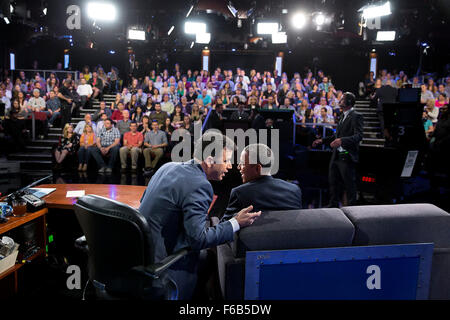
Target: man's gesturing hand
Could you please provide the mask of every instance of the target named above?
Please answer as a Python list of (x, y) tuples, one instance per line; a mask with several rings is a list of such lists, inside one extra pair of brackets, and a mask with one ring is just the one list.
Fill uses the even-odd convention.
[(254, 209), (252, 205), (248, 207), (241, 210), (235, 217), (241, 228), (251, 225), (254, 221), (255, 219), (261, 215), (261, 211), (256, 212), (252, 212), (250, 211)]

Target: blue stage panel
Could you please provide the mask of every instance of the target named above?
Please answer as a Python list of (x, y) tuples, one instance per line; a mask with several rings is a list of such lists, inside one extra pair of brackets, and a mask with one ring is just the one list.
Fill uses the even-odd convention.
[(427, 299), (428, 294), (433, 244), (409, 244), (403, 245), (356, 247), (292, 250), (247, 252), (246, 263), (246, 276), (245, 299), (275, 300), (279, 299), (288, 300), (352, 299), (356, 300), (389, 299), (405, 300), (418, 299)]

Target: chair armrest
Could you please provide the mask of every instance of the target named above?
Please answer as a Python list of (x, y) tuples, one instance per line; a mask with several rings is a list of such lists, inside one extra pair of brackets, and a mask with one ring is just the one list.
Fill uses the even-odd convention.
[(212, 226), (215, 226), (219, 224), (220, 222), (219, 218), (215, 216), (214, 216), (210, 218), (210, 223), (211, 221), (210, 225)]
[(188, 253), (188, 249), (182, 249), (167, 257), (161, 261), (148, 266), (138, 266), (131, 269), (139, 273), (142, 273), (153, 278), (158, 278), (160, 275), (162, 273), (172, 265), (183, 257)]

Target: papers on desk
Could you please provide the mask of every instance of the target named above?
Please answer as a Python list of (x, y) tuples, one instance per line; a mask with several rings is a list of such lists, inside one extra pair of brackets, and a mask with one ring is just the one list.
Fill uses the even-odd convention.
[(56, 188), (30, 188), (27, 190), (35, 196), (39, 198), (41, 198), (47, 195), (56, 190)]
[(67, 191), (66, 198), (70, 198), (81, 197), (85, 195), (85, 190), (80, 190), (78, 191)]

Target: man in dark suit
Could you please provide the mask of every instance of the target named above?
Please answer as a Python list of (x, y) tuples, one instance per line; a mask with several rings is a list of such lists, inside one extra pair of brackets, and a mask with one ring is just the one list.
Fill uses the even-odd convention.
[(347, 196), (347, 205), (354, 205), (356, 202), (356, 177), (355, 166), (359, 159), (359, 144), (363, 137), (363, 126), (364, 120), (362, 115), (353, 109), (355, 102), (355, 95), (347, 91), (340, 100), (340, 105), (343, 111), (338, 124), (335, 135), (313, 141), (313, 147), (322, 143), (329, 144), (333, 148), (333, 152), (330, 163), (329, 170), (329, 177), (330, 199), (329, 207), (338, 207), (340, 198), (343, 194), (342, 186), (344, 186)]
[[(159, 262), (169, 255), (179, 250), (186, 248), (190, 248), (190, 253), (175, 264), (169, 270), (169, 274), (177, 285), (180, 299), (191, 299), (197, 280), (197, 272), (200, 250), (218, 245), (233, 240), (233, 234), (241, 228), (250, 225), (259, 216), (261, 212), (252, 212), (252, 205), (239, 212), (234, 218), (212, 227), (207, 226), (207, 213), (213, 197), (213, 189), (208, 180), (220, 181), (231, 166), (230, 161), (234, 147), (234, 142), (217, 132), (207, 132), (196, 144), (194, 151), (194, 159), (187, 162), (173, 162), (163, 165), (154, 175), (148, 185), (141, 200), (139, 211), (148, 221), (152, 235), (155, 248), (155, 262)], [(208, 150), (216, 154), (206, 156)]]
[(388, 103), (395, 103), (397, 99), (397, 89), (392, 86), (391, 80), (387, 80), (386, 85), (383, 86), (377, 89), (376, 90), (374, 99), (378, 100), (377, 107), (377, 113), (380, 123), (381, 136), (388, 138), (390, 137), (389, 132), (385, 128), (385, 118), (383, 110), (383, 104)]
[(252, 203), (254, 210), (290, 210), (302, 208), (302, 196), (300, 188), (296, 185), (282, 180), (274, 178), (270, 175), (274, 160), (273, 154), (270, 148), (263, 144), (254, 144), (246, 147), (241, 154), (239, 168), (241, 175), (244, 184), (232, 189), (229, 202), (223, 220), (229, 219), (243, 208), (247, 207)]

